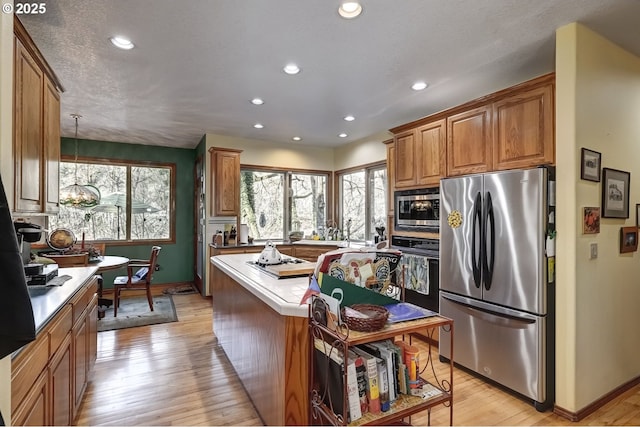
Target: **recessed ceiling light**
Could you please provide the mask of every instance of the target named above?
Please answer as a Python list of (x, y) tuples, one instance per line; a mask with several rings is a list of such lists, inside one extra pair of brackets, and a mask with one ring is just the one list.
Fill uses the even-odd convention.
[(419, 82), (415, 82), (411, 87), (413, 90), (418, 91), (423, 90), (428, 87), (428, 84), (426, 82), (422, 81), (417, 81)]
[(360, 15), (362, 11), (362, 7), (359, 2), (353, 1), (346, 1), (341, 4), (338, 10), (340, 16), (346, 19), (351, 19), (356, 17)]
[(347, 121), (354, 121), (355, 119), (356, 118), (352, 115), (348, 115), (344, 117), (344, 120)]
[(264, 104), (264, 101), (260, 98), (255, 98), (251, 100), (251, 103), (255, 105), (260, 105)]
[(260, 123), (255, 123), (253, 127), (257, 129), (261, 129), (264, 128), (264, 125)]
[(302, 139), (302, 138), (298, 136), (295, 136), (291, 139), (294, 141), (301, 141)]
[(110, 38), (110, 42), (111, 41), (113, 45), (121, 49), (128, 50), (134, 48), (134, 44), (128, 39), (124, 37), (119, 36), (115, 36)]
[(292, 64), (287, 64), (283, 69), (285, 73), (292, 75), (298, 74), (300, 72), (300, 68), (295, 64), (291, 63)]
[(340, 133), (338, 136), (341, 138), (346, 138), (348, 135), (345, 133)]

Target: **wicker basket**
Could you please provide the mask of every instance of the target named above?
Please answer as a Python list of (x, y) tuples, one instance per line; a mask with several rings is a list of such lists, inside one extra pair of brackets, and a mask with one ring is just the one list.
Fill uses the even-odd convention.
[(389, 315), (389, 311), (385, 308), (381, 306), (369, 304), (355, 304), (349, 307), (368, 316), (367, 318), (349, 316), (343, 308), (341, 311), (342, 319), (347, 325), (349, 329), (362, 332), (373, 332), (382, 329), (385, 325)]

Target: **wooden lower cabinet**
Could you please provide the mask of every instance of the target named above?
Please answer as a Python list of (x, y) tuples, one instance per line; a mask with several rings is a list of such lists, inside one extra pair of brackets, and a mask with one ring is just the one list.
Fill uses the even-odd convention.
[(294, 257), (302, 259), (312, 262), (317, 262), (319, 256), (329, 251), (337, 249), (339, 247), (336, 245), (294, 245)]
[(49, 364), (49, 379), (51, 395), (51, 413), (52, 425), (60, 426), (71, 425), (73, 420), (72, 409), (72, 383), (71, 383), (73, 364), (71, 340), (71, 335), (69, 332), (62, 344)]
[(48, 371), (43, 371), (32, 386), (29, 392), (20, 405), (13, 413), (11, 425), (15, 426), (19, 425), (42, 426), (51, 425), (49, 411), (50, 407), (49, 398), (49, 392)]
[(74, 370), (73, 393), (73, 417), (76, 415), (84, 393), (87, 382), (87, 374), (89, 361), (88, 356), (88, 339), (87, 341), (88, 331), (87, 319), (84, 315), (74, 327), (72, 332), (73, 338)]
[(97, 279), (92, 276), (72, 298), (38, 334), (35, 341), (24, 347), (12, 360), (12, 373), (11, 394), (12, 416), (11, 425), (72, 425), (86, 389), (97, 355)]

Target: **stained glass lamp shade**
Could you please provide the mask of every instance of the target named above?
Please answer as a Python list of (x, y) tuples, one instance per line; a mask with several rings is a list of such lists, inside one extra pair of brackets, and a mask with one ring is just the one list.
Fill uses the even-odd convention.
[(77, 137), (78, 133), (78, 118), (82, 116), (76, 114), (71, 115), (75, 120), (75, 157), (74, 161), (75, 165), (75, 183), (60, 189), (59, 198), (59, 204), (66, 206), (87, 208), (90, 207), (94, 207), (100, 203), (100, 192), (95, 186), (89, 185), (81, 185), (77, 184), (77, 168), (78, 146), (78, 141)]

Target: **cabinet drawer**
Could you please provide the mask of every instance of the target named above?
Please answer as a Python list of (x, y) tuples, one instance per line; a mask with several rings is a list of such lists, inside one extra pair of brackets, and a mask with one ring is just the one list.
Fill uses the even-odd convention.
[(49, 358), (49, 334), (43, 334), (36, 339), (35, 344), (27, 349), (23, 350), (24, 352), (17, 361), (12, 361), (12, 380), (11, 389), (12, 389), (11, 404), (12, 410), (15, 410), (27, 394), (31, 387), (47, 365)]
[(52, 324), (49, 329), (50, 345), (50, 352), (53, 356), (57, 350), (69, 331), (71, 330), (73, 318), (72, 317), (72, 308), (70, 305), (66, 305), (58, 314), (55, 321)]
[(75, 325), (78, 320), (82, 315), (82, 314), (89, 304), (94, 295), (97, 291), (97, 280), (94, 276), (90, 282), (77, 292), (74, 296), (71, 301), (71, 305), (73, 306), (73, 325)]

